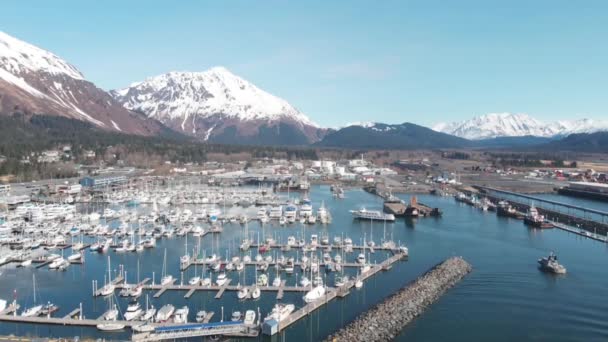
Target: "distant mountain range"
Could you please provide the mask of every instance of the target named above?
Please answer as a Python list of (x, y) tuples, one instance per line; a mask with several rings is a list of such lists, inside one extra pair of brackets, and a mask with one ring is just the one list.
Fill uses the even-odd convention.
[(581, 120), (544, 123), (525, 114), (486, 114), (463, 122), (438, 124), (431, 129), (413, 124), (358, 123), (335, 130), (320, 127), (288, 102), (259, 88), (222, 67), (215, 67), (203, 72), (172, 72), (149, 78), (125, 88), (106, 92), (89, 81), (70, 63), (47, 51), (0, 32), (0, 115), (53, 116), (87, 122), (82, 127), (112, 132), (148, 136), (178, 136), (197, 141), (227, 144), (270, 145), (288, 145), (372, 149), (461, 148), (508, 148), (526, 146), (543, 146), (566, 149), (573, 143), (576, 148), (602, 151), (605, 141), (604, 134), (582, 134), (608, 130), (608, 121)]
[(445, 133), (472, 140), (484, 139), (502, 137), (521, 137), (525, 136), (546, 137), (558, 137), (576, 133), (591, 133), (599, 131), (608, 131), (608, 121), (597, 121), (590, 119), (584, 119), (569, 121), (558, 121), (549, 123), (545, 123), (526, 114), (498, 113), (491, 113), (472, 118), (472, 119), (459, 122), (447, 123), (440, 123), (432, 127), (434, 130)]
[(429, 128), (410, 123), (396, 124), (370, 123), (364, 123), (362, 124), (353, 124), (333, 132), (328, 133), (323, 140), (316, 144), (317, 146), (347, 148), (372, 149), (406, 149), (429, 148), (461, 148), (471, 146), (471, 141), (451, 135), (435, 131)]

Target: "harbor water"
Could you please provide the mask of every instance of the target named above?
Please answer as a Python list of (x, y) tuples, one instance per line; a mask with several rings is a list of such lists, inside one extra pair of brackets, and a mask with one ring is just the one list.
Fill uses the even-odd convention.
[[(263, 225), (250, 221), (248, 228), (253, 239), (271, 236), (284, 243), (288, 236), (304, 236), (308, 242), (311, 234), (350, 237), (357, 246), (371, 239), (378, 245), (384, 236), (409, 247), (409, 259), (396, 263), (390, 271), (382, 272), (366, 281), (361, 289), (352, 289), (348, 297), (335, 299), (274, 337), (260, 335), (256, 339), (262, 341), (318, 341), (349, 322), (359, 314), (410, 282), (436, 264), (451, 256), (463, 256), (473, 267), (473, 272), (400, 333), (399, 341), (510, 341), (514, 340), (599, 341), (608, 339), (608, 248), (606, 244), (556, 229), (538, 230), (528, 228), (519, 220), (497, 217), (493, 212), (485, 212), (455, 201), (452, 197), (418, 196), (420, 202), (443, 209), (442, 218), (399, 219), (394, 223), (386, 224), (354, 221), (348, 211), (364, 206), (368, 209), (382, 209), (382, 199), (358, 189), (346, 190), (346, 199), (333, 199), (328, 186), (314, 186), (309, 194), (315, 211), (323, 201), (334, 219), (330, 225), (304, 226), (298, 223), (282, 227), (275, 223)], [(86, 318), (97, 318), (109, 308), (106, 299), (92, 296), (92, 281), (97, 280), (102, 285), (107, 274), (107, 256), (111, 256), (111, 272), (114, 277), (119, 265), (124, 265), (130, 284), (140, 280), (154, 277), (157, 284), (161, 278), (164, 250), (167, 249), (167, 270), (180, 284), (179, 258), (185, 252), (185, 238), (175, 236), (158, 240), (155, 248), (139, 253), (118, 253), (97, 254), (86, 250), (84, 265), (72, 265), (64, 273), (33, 267), (19, 269), (9, 266), (0, 268), (0, 298), (11, 301), (15, 293), (22, 308), (33, 304), (32, 274), (36, 275), (37, 303), (51, 301), (61, 307), (55, 316), (62, 317), (83, 303)], [(157, 308), (171, 302), (176, 308), (189, 305), (191, 322), (199, 309), (215, 312), (211, 321), (220, 321), (223, 306), (225, 320), (229, 320), (233, 311), (260, 310), (264, 316), (277, 302), (275, 292), (263, 292), (259, 301), (239, 301), (235, 292), (226, 291), (221, 299), (214, 299), (215, 291), (198, 291), (189, 299), (183, 298), (187, 291), (167, 291), (159, 298), (152, 298), (154, 292), (149, 291), (150, 302)], [(122, 340), (130, 339), (130, 332), (102, 333), (93, 328), (17, 324), (0, 322), (0, 335), (68, 337), (78, 336)], [(203, 251), (223, 256), (243, 255), (238, 249), (244, 230), (243, 225), (225, 224), (223, 233), (216, 235), (209, 234), (199, 240)], [(547, 255), (554, 250), (568, 271), (567, 275), (557, 276), (539, 271), (536, 259)], [(231, 285), (255, 282), (255, 271), (252, 266), (244, 274), (230, 273)], [(281, 302), (303, 307), (302, 292), (286, 292)], [(196, 273), (200, 275), (203, 268), (191, 266), (183, 274), (184, 284)], [(280, 275), (290, 286), (298, 282), (302, 273), (296, 272), (292, 276)], [(368, 257), (373, 263), (386, 259), (387, 253), (377, 251)], [(199, 239), (189, 236), (187, 248), (190, 254)], [(117, 298), (122, 313), (126, 308), (128, 300)], [(334, 274), (326, 274), (326, 282), (332, 286)], [(268, 273), (270, 281), (275, 277), (274, 267), (270, 267)], [(608, 205), (598, 204), (600, 210), (608, 210)], [(356, 270), (348, 269), (349, 275), (356, 276)], [(353, 261), (357, 253), (352, 253), (347, 260)], [(249, 208), (250, 214), (255, 215), (257, 208)], [(145, 294), (140, 300), (143, 307), (146, 303)], [(409, 200), (409, 195), (400, 195), (402, 199)]]

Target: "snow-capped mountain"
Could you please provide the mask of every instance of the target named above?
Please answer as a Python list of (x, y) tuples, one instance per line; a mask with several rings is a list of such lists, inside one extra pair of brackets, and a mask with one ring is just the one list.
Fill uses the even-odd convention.
[(127, 108), (143, 113), (162, 122), (175, 130), (198, 137), (205, 141), (228, 143), (293, 144), (303, 144), (318, 141), (324, 132), (306, 116), (284, 100), (262, 90), (251, 83), (235, 75), (223, 67), (215, 67), (203, 72), (172, 72), (147, 79), (123, 89), (112, 91), (112, 95)]
[(467, 139), (477, 140), (500, 137), (534, 136), (541, 137), (546, 137), (563, 136), (575, 133), (590, 133), (599, 131), (608, 130), (608, 121), (596, 121), (589, 119), (584, 119), (569, 121), (561, 121), (545, 123), (526, 114), (498, 113), (491, 113), (472, 118), (461, 122), (445, 123), (436, 124), (433, 128), (436, 131), (450, 134)]
[(162, 125), (139, 114), (128, 111), (118, 103), (107, 93), (86, 80), (82, 74), (73, 66), (64, 60), (47, 51), (20, 40), (0, 31), (0, 114), (7, 114), (20, 113), (30, 115), (41, 114), (62, 116), (84, 121), (102, 129), (127, 133), (149, 135), (158, 132)]

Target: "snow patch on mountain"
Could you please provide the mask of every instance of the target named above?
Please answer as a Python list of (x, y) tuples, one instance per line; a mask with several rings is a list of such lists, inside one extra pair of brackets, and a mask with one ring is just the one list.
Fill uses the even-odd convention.
[(147, 79), (142, 82), (134, 83), (129, 87), (113, 91), (113, 96), (129, 109), (141, 111), (149, 116), (160, 120), (167, 119), (171, 120), (179, 118), (185, 122), (190, 117), (194, 116), (203, 118), (220, 115), (245, 121), (254, 120), (265, 120), (272, 121), (287, 118), (305, 125), (319, 127), (286, 101), (262, 90), (251, 83), (235, 75), (223, 67), (215, 67), (203, 72), (172, 72)]
[(0, 66), (13, 75), (19, 75), (25, 73), (42, 71), (53, 75), (64, 74), (75, 79), (84, 79), (83, 75), (74, 67), (55, 55), (47, 51), (20, 40), (0, 31)]
[(475, 140), (499, 137), (531, 136), (546, 137), (561, 136), (576, 133), (590, 133), (599, 131), (608, 130), (608, 121), (597, 121), (590, 119), (584, 119), (569, 121), (560, 121), (549, 123), (545, 123), (532, 117), (527, 114), (499, 113), (491, 113), (472, 118), (472, 119), (459, 122), (447, 123), (439, 123), (432, 127), (435, 131), (451, 134), (463, 138)]

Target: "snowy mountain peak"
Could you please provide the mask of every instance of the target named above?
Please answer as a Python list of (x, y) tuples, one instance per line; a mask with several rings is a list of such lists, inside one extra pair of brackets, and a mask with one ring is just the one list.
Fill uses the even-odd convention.
[(180, 118), (186, 120), (190, 117), (203, 118), (218, 115), (246, 121), (251, 120), (276, 120), (287, 118), (305, 125), (319, 127), (286, 101), (262, 90), (251, 83), (237, 76), (224, 67), (218, 66), (203, 72), (171, 72), (146, 79), (127, 88), (114, 91), (114, 96), (127, 108), (144, 112), (149, 116), (162, 120), (166, 118), (173, 120)]
[(473, 140), (501, 137), (526, 136), (550, 137), (561, 135), (567, 135), (575, 133), (590, 133), (600, 131), (608, 130), (608, 122), (604, 121), (595, 121), (591, 119), (583, 119), (571, 121), (559, 121), (551, 123), (545, 123), (532, 117), (527, 114), (521, 113), (491, 113), (482, 115), (461, 122), (445, 123), (439, 123), (432, 127), (434, 130)]
[(52, 53), (27, 43), (0, 31), (0, 67), (14, 75), (20, 75), (31, 72), (46, 72), (53, 75), (64, 74), (72, 78), (80, 80), (84, 78), (82, 74), (74, 67), (68, 63)]

